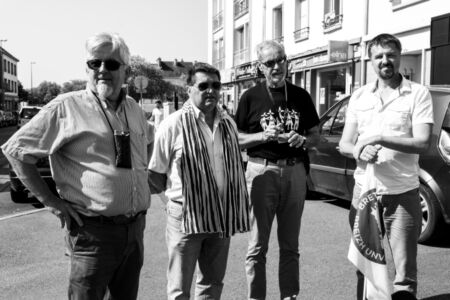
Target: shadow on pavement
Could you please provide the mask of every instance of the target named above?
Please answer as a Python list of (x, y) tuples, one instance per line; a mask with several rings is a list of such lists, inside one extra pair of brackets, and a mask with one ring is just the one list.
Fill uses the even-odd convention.
[(441, 294), (443, 295), (438, 295), (425, 298), (420, 299), (422, 300), (450, 300), (450, 294)]

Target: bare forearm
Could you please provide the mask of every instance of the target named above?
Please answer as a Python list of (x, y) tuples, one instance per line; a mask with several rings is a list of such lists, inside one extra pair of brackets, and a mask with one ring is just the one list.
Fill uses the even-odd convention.
[(418, 138), (412, 137), (402, 137), (382, 136), (379, 141), (378, 144), (384, 147), (398, 151), (406, 153), (415, 153), (419, 154), (427, 150), (429, 146), (429, 139)]
[(241, 149), (245, 149), (249, 148), (265, 143), (264, 136), (263, 132), (254, 133), (250, 134), (239, 132), (239, 144), (241, 148)]

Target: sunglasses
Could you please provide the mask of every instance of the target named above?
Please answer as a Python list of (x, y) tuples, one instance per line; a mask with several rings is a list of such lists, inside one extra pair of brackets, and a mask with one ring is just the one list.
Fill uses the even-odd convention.
[(200, 91), (204, 91), (211, 88), (215, 90), (220, 90), (222, 85), (221, 82), (217, 81), (213, 81), (215, 82), (203, 82), (199, 83), (197, 87)]
[(101, 66), (103, 62), (104, 63), (104, 67), (108, 70), (111, 71), (115, 71), (119, 69), (121, 65), (124, 65), (122, 63), (116, 60), (112, 59), (100, 60), (102, 59), (93, 59), (88, 61), (87, 60), (87, 65), (90, 69), (94, 70), (98, 70)]
[(276, 65), (274, 64), (283, 64), (287, 60), (286, 56), (284, 56), (282, 57), (277, 59), (271, 60), (265, 62), (261, 62), (262, 64), (268, 68), (272, 68)]

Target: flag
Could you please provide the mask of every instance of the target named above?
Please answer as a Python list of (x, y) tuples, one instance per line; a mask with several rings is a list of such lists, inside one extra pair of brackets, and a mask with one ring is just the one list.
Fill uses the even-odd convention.
[(365, 297), (369, 300), (391, 300), (391, 284), (389, 280), (383, 243), (384, 227), (378, 204), (373, 164), (367, 164), (366, 173), (366, 181), (362, 188), (357, 208), (352, 206), (350, 214), (350, 223), (352, 230), (352, 235), (349, 248), (348, 259), (364, 274), (365, 280)]

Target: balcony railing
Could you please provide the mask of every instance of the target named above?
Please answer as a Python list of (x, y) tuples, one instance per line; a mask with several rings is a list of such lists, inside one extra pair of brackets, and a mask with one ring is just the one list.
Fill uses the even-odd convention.
[(324, 19), (322, 23), (323, 23), (324, 32), (327, 32), (332, 31), (336, 29), (338, 29), (342, 27), (343, 16), (342, 14), (338, 15), (336, 15), (333, 13), (327, 13), (329, 14), (325, 14)]
[(238, 65), (245, 63), (249, 61), (249, 52), (248, 48), (243, 48), (245, 49), (241, 49), (234, 52), (234, 64), (235, 66)]
[(223, 27), (223, 12), (221, 11), (213, 17), (213, 31), (215, 31)]
[(224, 57), (217, 59), (213, 61), (213, 66), (219, 70), (220, 70), (224, 69), (224, 65), (225, 59)]
[(294, 39), (296, 42), (301, 41), (307, 39), (308, 39), (309, 35), (309, 27), (305, 27), (294, 31)]
[(234, 18), (236, 19), (245, 14), (249, 11), (249, 7), (248, 0), (236, 0), (234, 3)]

